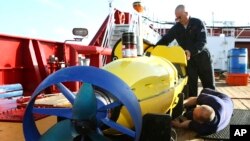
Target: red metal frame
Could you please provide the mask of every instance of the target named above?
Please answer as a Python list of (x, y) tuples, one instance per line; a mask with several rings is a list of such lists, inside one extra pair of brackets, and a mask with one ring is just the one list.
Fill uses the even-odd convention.
[[(59, 64), (51, 64), (48, 60), (51, 55), (58, 57), (58, 63), (63, 62), (70, 66), (78, 65), (77, 54), (81, 54), (90, 59), (90, 65), (93, 66), (99, 67), (103, 66), (103, 56), (108, 56), (108, 62), (110, 61), (111, 49), (94, 46), (87, 46), (72, 44), (50, 41), (35, 39), (14, 36), (4, 35), (0, 34), (0, 57), (1, 55), (0, 64), (0, 85), (7, 84), (17, 83), (21, 83), (23, 87), (24, 91), (24, 96), (28, 96), (32, 94), (32, 93), (41, 81), (51, 73), (52, 73), (58, 69), (60, 69)], [(47, 93), (51, 92), (49, 89)]]
[(99, 29), (96, 34), (90, 42), (89, 45), (92, 46), (101, 46), (102, 42), (105, 32), (106, 28), (107, 28), (107, 24), (109, 20), (109, 16), (108, 15)]
[[(22, 84), (24, 93), (25, 99), (28, 100), (33, 92), (40, 83), (50, 74), (61, 68), (61, 65), (70, 66), (78, 65), (78, 55), (80, 54), (85, 57), (90, 59), (90, 66), (102, 67), (104, 62), (103, 59), (106, 59), (105, 63), (109, 63), (111, 60), (111, 55), (112, 49), (100, 47), (103, 39), (109, 18), (109, 15), (107, 17), (94, 37), (88, 46), (79, 45), (45, 40), (15, 36), (0, 34), (0, 57), (1, 55), (0, 64), (0, 85), (18, 83)], [(17, 101), (14, 99), (0, 99), (0, 121), (10, 121), (21, 122), (24, 110), (24, 107), (19, 107), (18, 105), (22, 104), (22, 98), (17, 99)], [(67, 87), (73, 91), (79, 90), (79, 83), (66, 83)], [(45, 93), (52, 93), (57, 92), (56, 88), (52, 86), (52, 87), (45, 90)], [(58, 60), (50, 61), (50, 58), (52, 55), (58, 58)], [(43, 115), (35, 115), (35, 118), (38, 119), (44, 117)], [(126, 22), (131, 16), (126, 13)]]
[[(0, 57), (1, 55), (0, 64), (0, 85), (18, 83), (22, 84), (24, 93), (23, 92), (23, 96), (28, 96), (27, 99), (31, 95), (36, 88), (48, 75), (61, 68), (61, 63), (63, 63), (67, 66), (71, 66), (78, 65), (78, 53), (86, 57), (86, 58), (90, 58), (90, 66), (103, 67), (103, 56), (107, 57), (107, 62), (111, 62), (111, 54), (112, 50), (108, 48), (104, 48), (96, 46), (87, 46), (57, 42), (14, 36), (0, 34)], [(12, 99), (0, 99), (0, 121), (8, 121), (21, 122), (23, 117), (24, 107), (18, 108), (18, 105), (23, 104)], [(79, 90), (79, 82), (72, 83), (74, 82), (66, 83), (67, 87), (73, 91)], [(56, 88), (52, 86), (45, 91), (45, 93), (53, 93), (57, 92)], [(52, 54), (59, 59), (54, 62), (50, 62), (49, 59)], [(45, 116), (44, 115), (35, 115), (35, 119), (39, 119)]]

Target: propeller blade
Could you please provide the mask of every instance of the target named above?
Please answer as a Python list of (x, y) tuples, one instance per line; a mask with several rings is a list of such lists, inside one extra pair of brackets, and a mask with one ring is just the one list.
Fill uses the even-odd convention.
[(97, 133), (98, 132), (92, 132), (88, 134), (88, 135), (92, 141), (111, 141), (111, 140), (102, 135)]
[(73, 138), (72, 132), (75, 130), (72, 130), (71, 123), (71, 121), (69, 120), (65, 120), (61, 121), (56, 124), (49, 129), (43, 134), (39, 140), (40, 141), (73, 141), (74, 136)]
[(96, 114), (97, 104), (96, 99), (92, 85), (88, 83), (84, 83), (81, 87), (79, 91), (76, 96), (75, 102), (74, 102), (72, 111), (73, 113), (73, 119), (82, 120), (90, 120), (94, 118), (95, 118)]

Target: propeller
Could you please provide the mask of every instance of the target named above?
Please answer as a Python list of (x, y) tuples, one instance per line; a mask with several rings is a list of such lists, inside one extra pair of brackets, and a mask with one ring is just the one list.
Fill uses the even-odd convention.
[[(23, 126), (24, 135), (26, 141), (73, 141), (75, 137), (79, 138), (83, 141), (87, 139), (94, 141), (107, 141), (111, 140), (104, 136), (101, 129), (103, 125), (107, 125), (110, 128), (112, 128), (133, 138), (137, 141), (139, 140), (142, 125), (140, 105), (132, 91), (122, 80), (110, 72), (95, 67), (73, 66), (75, 67), (70, 67), (59, 70), (46, 78), (36, 89), (32, 95), (24, 113)], [(42, 91), (52, 85), (56, 85), (57, 87), (65, 97), (72, 104), (72, 108), (38, 108), (34, 107), (36, 98)], [(111, 119), (108, 115), (108, 110), (123, 105), (129, 112), (134, 125), (134, 130), (127, 127)], [(40, 134), (33, 117), (33, 113), (44, 114), (62, 117), (66, 119), (60, 121), (54, 125), (44, 133)], [(99, 87), (116, 99), (116, 100), (110, 103), (102, 103), (102, 100), (97, 97), (96, 87)], [(61, 83), (63, 82), (73, 82), (71, 81), (84, 82), (76, 95)]]
[(96, 99), (92, 85), (88, 83), (84, 83), (81, 87), (76, 96), (72, 109), (72, 120), (68, 119), (60, 121), (51, 128), (41, 136), (40, 141), (72, 141), (76, 136), (81, 135), (83, 139), (85, 137), (83, 136), (87, 136), (93, 141), (108, 141), (110, 140), (97, 132), (96, 119), (97, 107), (97, 103)]

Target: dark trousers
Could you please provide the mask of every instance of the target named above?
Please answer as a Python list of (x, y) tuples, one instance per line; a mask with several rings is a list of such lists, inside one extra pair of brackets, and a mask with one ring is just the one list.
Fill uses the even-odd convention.
[(187, 70), (188, 76), (189, 95), (190, 96), (197, 96), (198, 92), (198, 78), (200, 79), (202, 84), (203, 88), (208, 88), (215, 89), (214, 71), (213, 69), (211, 57), (210, 53), (208, 49), (204, 49), (203, 51), (198, 54), (194, 56), (192, 56), (190, 60), (188, 60)]

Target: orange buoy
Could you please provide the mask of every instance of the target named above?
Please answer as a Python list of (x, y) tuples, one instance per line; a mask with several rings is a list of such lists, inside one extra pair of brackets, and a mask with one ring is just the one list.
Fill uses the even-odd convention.
[(133, 3), (133, 7), (138, 13), (142, 13), (144, 11), (144, 7), (142, 6), (140, 1), (135, 2)]

